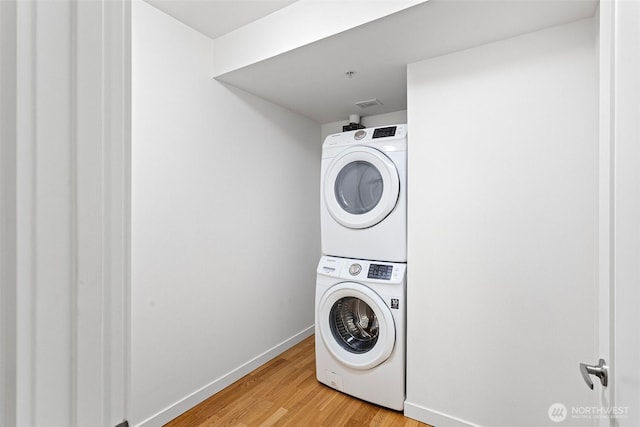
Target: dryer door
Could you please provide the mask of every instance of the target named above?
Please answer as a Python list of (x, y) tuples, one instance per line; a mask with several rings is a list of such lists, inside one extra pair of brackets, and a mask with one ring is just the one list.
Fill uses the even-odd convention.
[(317, 316), (321, 338), (329, 352), (339, 361), (348, 367), (361, 370), (370, 369), (385, 361), (392, 353), (395, 343), (395, 325), (392, 313), (380, 296), (371, 289), (361, 284), (352, 282), (344, 282), (336, 285), (327, 290), (319, 302), (317, 308)]
[(349, 228), (361, 229), (373, 226), (382, 221), (395, 207), (399, 197), (400, 183), (399, 176), (394, 164), (384, 153), (371, 147), (355, 146), (344, 151), (336, 157), (329, 167), (324, 178), (324, 198), (328, 211), (335, 220), (342, 225)]

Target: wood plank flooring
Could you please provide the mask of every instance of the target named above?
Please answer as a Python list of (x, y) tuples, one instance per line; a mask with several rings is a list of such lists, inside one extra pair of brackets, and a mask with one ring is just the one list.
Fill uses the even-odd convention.
[(401, 413), (374, 405), (346, 395), (321, 384), (315, 379), (314, 335), (300, 343), (239, 380), (233, 384), (167, 424), (168, 427), (242, 426), (250, 427), (255, 426), (327, 426), (331, 427), (346, 426), (370, 426), (374, 427), (391, 426), (425, 426), (427, 425), (405, 417)]

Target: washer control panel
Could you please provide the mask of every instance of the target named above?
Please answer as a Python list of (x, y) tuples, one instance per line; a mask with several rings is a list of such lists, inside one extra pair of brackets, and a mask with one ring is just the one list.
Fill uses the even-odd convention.
[(365, 260), (359, 260), (327, 256), (323, 256), (320, 261), (317, 271), (321, 275), (347, 279), (351, 280), (355, 279), (364, 281), (390, 283), (398, 283), (404, 280), (406, 272), (406, 263), (384, 263)]

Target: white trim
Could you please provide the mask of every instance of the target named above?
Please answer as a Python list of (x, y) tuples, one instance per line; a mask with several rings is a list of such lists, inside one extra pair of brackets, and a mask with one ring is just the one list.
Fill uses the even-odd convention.
[[(128, 0), (104, 0), (93, 2), (30, 0), (2, 2), (2, 20), (14, 18), (15, 28), (3, 27), (2, 56), (15, 71), (14, 93), (2, 101), (1, 122), (4, 130), (12, 129), (16, 136), (3, 141), (2, 215), (12, 222), (15, 238), (2, 243), (3, 263), (11, 262), (12, 284), (2, 275), (2, 304), (14, 304), (12, 313), (3, 310), (3, 341), (12, 340), (11, 353), (3, 348), (1, 357), (15, 377), (2, 383), (3, 422), (12, 425), (78, 425), (113, 426), (125, 419), (127, 395), (129, 243), (130, 25)], [(11, 75), (3, 73), (2, 81), (7, 82)], [(8, 107), (13, 107), (13, 114), (6, 114)]]
[(74, 347), (73, 325), (75, 321), (74, 311), (75, 276), (74, 212), (73, 205), (74, 191), (72, 78), (72, 29), (71, 0), (51, 2), (35, 0), (34, 5), (34, 50), (32, 59), (34, 66), (35, 83), (33, 88), (35, 101), (34, 142), (34, 178), (33, 195), (35, 205), (33, 231), (34, 240), (32, 309), (33, 313), (33, 400), (31, 404), (34, 412), (33, 421), (34, 425), (74, 425), (73, 407)]
[(128, 304), (129, 297), (130, 115), (130, 2), (104, 0), (98, 2), (74, 2), (75, 33), (73, 41), (75, 49), (74, 89), (75, 115), (75, 203), (77, 271), (76, 305), (77, 315), (75, 349), (76, 353), (75, 380), (75, 425), (114, 426), (125, 419), (128, 396), (129, 325)]
[(36, 246), (35, 223), (36, 202), (35, 195), (35, 177), (36, 173), (35, 154), (35, 108), (36, 98), (35, 79), (36, 65), (34, 60), (35, 50), (35, 6), (32, 1), (18, 1), (16, 18), (18, 34), (16, 55), (17, 79), (16, 89), (18, 94), (16, 105), (16, 141), (17, 145), (16, 160), (17, 171), (16, 176), (16, 189), (17, 235), (20, 236), (16, 251), (17, 262), (16, 323), (15, 327), (17, 336), (16, 351), (18, 358), (16, 369), (16, 425), (34, 425), (35, 410), (33, 406), (34, 394), (34, 351), (35, 345), (34, 322), (35, 250)]
[(138, 427), (163, 425), (192, 408), (198, 404), (222, 390), (256, 369), (266, 363), (310, 336), (314, 334), (314, 325), (311, 325), (293, 336), (252, 359), (235, 369), (217, 379), (147, 419), (136, 425)]
[(405, 401), (404, 408), (404, 414), (405, 416), (428, 424), (432, 426), (441, 427), (480, 427), (477, 425), (459, 418), (436, 411), (411, 402)]
[[(613, 111), (613, 14), (614, 4), (610, 1), (602, 1), (599, 5), (598, 14), (596, 19), (598, 34), (598, 106), (599, 110), (598, 129), (598, 228), (597, 232), (598, 240), (597, 266), (598, 276), (595, 282), (597, 287), (595, 291), (598, 299), (598, 322), (596, 326), (597, 347), (594, 359), (584, 363), (596, 363), (599, 358), (604, 358), (610, 366), (613, 356), (613, 330), (612, 305), (615, 279), (612, 264), (614, 259), (613, 222), (614, 201), (613, 176), (615, 166), (613, 162), (614, 138), (612, 125)], [(614, 406), (614, 395), (612, 387), (602, 388), (602, 393), (594, 393), (594, 406)], [(609, 419), (598, 420), (603, 427), (609, 424)]]
[(8, 427), (16, 425), (16, 369), (17, 361), (16, 346), (17, 342), (16, 325), (17, 312), (16, 308), (17, 292), (17, 227), (16, 184), (17, 166), (15, 160), (17, 154), (16, 133), (16, 106), (17, 102), (16, 91), (17, 74), (16, 59), (17, 34), (16, 19), (17, 9), (15, 0), (0, 2), (0, 415), (0, 427)]

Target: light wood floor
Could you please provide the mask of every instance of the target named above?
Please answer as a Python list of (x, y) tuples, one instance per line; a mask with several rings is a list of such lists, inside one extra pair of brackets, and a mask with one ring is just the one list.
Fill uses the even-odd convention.
[(328, 426), (332, 427), (345, 426), (425, 426), (427, 425), (405, 417), (401, 413), (379, 407), (341, 393), (319, 383), (315, 377), (314, 335), (305, 340), (169, 423), (168, 427), (231, 426)]

